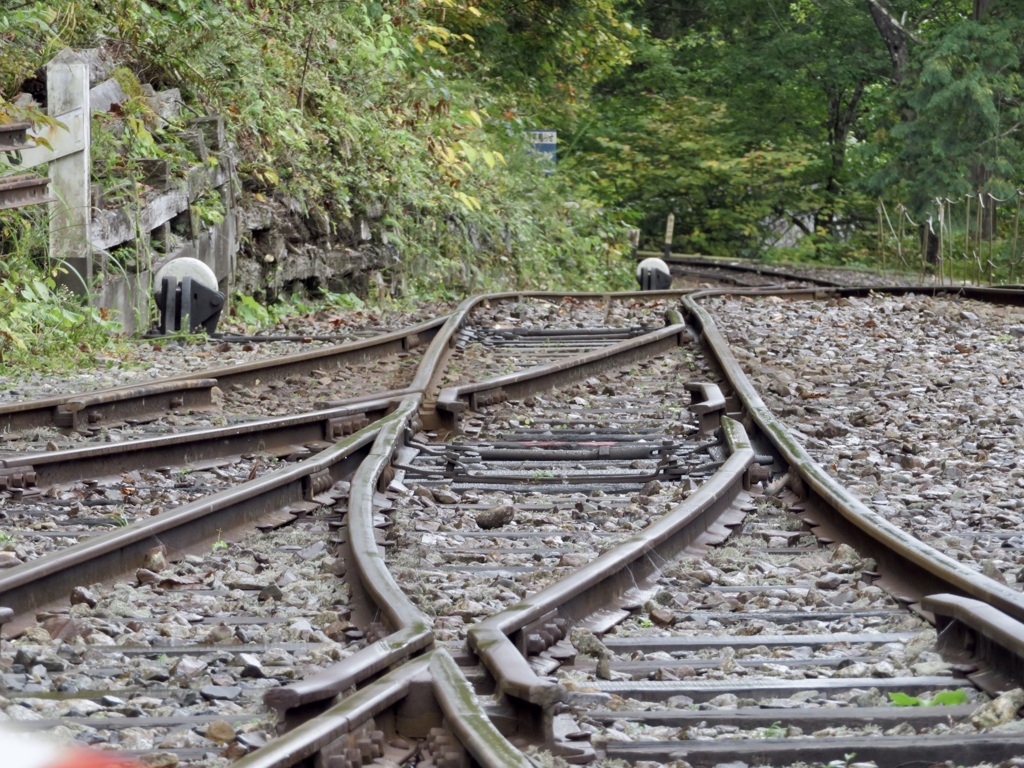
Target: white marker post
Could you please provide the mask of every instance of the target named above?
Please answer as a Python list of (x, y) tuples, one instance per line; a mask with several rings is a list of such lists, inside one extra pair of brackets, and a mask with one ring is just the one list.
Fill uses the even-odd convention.
[(663, 251), (664, 258), (667, 259), (671, 257), (672, 244), (674, 233), (674, 214), (670, 213), (667, 218)]
[(49, 115), (64, 124), (68, 129), (51, 129), (47, 138), (54, 150), (39, 147), (24, 154), (40, 151), (41, 161), (50, 161), (51, 190), (57, 199), (51, 206), (50, 229), (50, 256), (52, 262), (61, 262), (68, 272), (57, 275), (58, 283), (68, 286), (75, 294), (89, 293), (92, 277), (92, 258), (90, 238), (91, 209), (90, 204), (90, 129), (88, 68), (83, 60), (72, 51), (65, 49), (47, 64), (47, 110)]
[(63, 126), (47, 125), (28, 131), (27, 139), (36, 145), (17, 150), (17, 163), (11, 163), (19, 172), (49, 163), (50, 193), (49, 254), (52, 263), (67, 266), (67, 274), (58, 274), (57, 281), (79, 295), (87, 293), (92, 277), (92, 251), (90, 241), (91, 210), (90, 205), (90, 124), (88, 67), (78, 55), (67, 48), (47, 63), (47, 114)]

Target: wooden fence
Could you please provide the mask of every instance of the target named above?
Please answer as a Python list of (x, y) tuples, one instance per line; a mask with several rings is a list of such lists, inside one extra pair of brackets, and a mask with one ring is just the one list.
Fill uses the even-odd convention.
[[(47, 113), (62, 126), (45, 128), (29, 134), (37, 140), (33, 148), (19, 150), (17, 165), (0, 166), (0, 174), (48, 165), (50, 188), (49, 242), (51, 259), (65, 267), (59, 274), (60, 282), (76, 293), (88, 296), (93, 303), (119, 314), (126, 331), (145, 328), (150, 315), (152, 273), (168, 260), (182, 256), (198, 258), (214, 270), (221, 290), (229, 294), (237, 247), (235, 215), (235, 178), (232, 155), (223, 144), (223, 128), (217, 117), (201, 121), (214, 127), (202, 140), (217, 157), (216, 166), (196, 166), (184, 181), (151, 195), (134, 205), (108, 211), (96, 205), (98, 196), (91, 182), (90, 138), (91, 116), (89, 66), (75, 51), (64, 50), (47, 64)], [(226, 212), (222, 225), (201, 226), (192, 215), (192, 202), (213, 188), (220, 196)], [(150, 256), (137, 261), (128, 269), (111, 261), (111, 251), (129, 246)], [(168, 246), (172, 229), (176, 235), (174, 248)]]

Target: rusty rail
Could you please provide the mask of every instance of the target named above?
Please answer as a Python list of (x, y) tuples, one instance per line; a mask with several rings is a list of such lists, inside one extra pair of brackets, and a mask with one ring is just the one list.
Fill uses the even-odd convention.
[[(722, 292), (698, 292), (683, 298), (685, 309), (736, 395), (742, 402), (751, 426), (755, 426), (768, 440), (798, 478), (796, 489), (807, 496), (808, 515), (804, 518), (817, 527), (817, 535), (846, 542), (863, 552), (870, 553), (879, 563), (883, 583), (888, 583), (891, 591), (908, 604), (919, 604), (923, 612), (939, 604), (933, 601), (922, 602), (929, 594), (948, 593), (981, 601), (1015, 621), (1024, 621), (1024, 595), (1017, 591), (955, 560), (894, 525), (855, 497), (811, 458), (803, 447), (767, 407), (747, 377), (714, 323), (710, 313), (699, 304), (700, 299)], [(1002, 644), (1001, 657), (1006, 664), (1020, 665), (1018, 654), (1024, 651), (1019, 644)], [(1001, 642), (999, 637), (991, 636), (993, 642)]]
[(142, 384), (125, 385), (91, 393), (62, 395), (17, 403), (0, 405), (0, 431), (16, 431), (52, 425), (75, 429), (82, 428), (106, 418), (124, 415), (138, 416), (163, 413), (169, 408), (204, 407), (209, 404), (209, 388), (216, 385), (223, 389), (230, 386), (250, 386), (258, 380), (266, 381), (291, 375), (308, 375), (315, 370), (331, 370), (407, 351), (429, 342), (444, 325), (446, 318), (438, 318), (395, 332), (332, 347), (276, 358), (181, 375)]
[(730, 454), (723, 467), (682, 503), (634, 537), (604, 553), (566, 579), (527, 597), (514, 607), (482, 621), (470, 628), (468, 642), (498, 682), (502, 692), (534, 708), (534, 717), (542, 720), (549, 716), (552, 705), (565, 699), (565, 692), (560, 686), (537, 676), (527, 661), (525, 654), (528, 630), (535, 623), (553, 623), (552, 615), (578, 618), (614, 604), (615, 600), (635, 588), (658, 569), (658, 564), (670, 559), (691, 544), (733, 504), (743, 491), (755, 455), (742, 425), (725, 417), (722, 421), (723, 436)]
[(397, 668), (349, 695), (317, 716), (307, 719), (300, 725), (261, 748), (231, 764), (240, 768), (286, 768), (309, 764), (308, 760), (319, 754), (329, 754), (332, 745), (376, 715), (393, 706), (406, 696), (415, 678), (428, 670), (430, 656), (424, 656)]
[(445, 414), (442, 420), (443, 426), (453, 431), (458, 431), (458, 418), (467, 408), (473, 409), (510, 399), (520, 399), (535, 392), (573, 382), (615, 366), (620, 366), (664, 352), (683, 343), (689, 331), (679, 314), (671, 314), (667, 326), (657, 331), (622, 341), (606, 347), (554, 362), (481, 382), (447, 388), (441, 391), (436, 402), (437, 409)]
[(35, 611), (53, 602), (67, 598), (74, 586), (101, 582), (143, 566), (146, 552), (162, 545), (171, 557), (211, 543), (239, 526), (250, 524), (267, 514), (285, 509), (291, 504), (307, 500), (331, 488), (336, 481), (355, 469), (365, 456), (380, 427), (375, 423), (311, 458), (125, 528), (105, 534), (7, 570), (0, 577), (0, 604), (20, 615)]
[(0, 460), (0, 491), (12, 483), (5, 478), (21, 478), (16, 487), (24, 489), (74, 482), (84, 478), (96, 478), (170, 465), (180, 465), (256, 452), (277, 453), (292, 450), (295, 446), (332, 443), (384, 417), (399, 401), (401, 393), (383, 393), (376, 399), (357, 398), (350, 406), (290, 416), (272, 418), (225, 427), (219, 427), (119, 443), (108, 443), (65, 450), (26, 454)]
[(393, 633), (367, 646), (343, 661), (324, 669), (315, 676), (266, 692), (265, 701), (288, 719), (290, 710), (324, 701), (433, 644), (432, 623), (428, 617), (415, 607), (395, 582), (385, 565), (374, 535), (373, 520), (373, 496), (396, 443), (419, 404), (415, 397), (402, 402), (395, 413), (378, 423), (378, 432), (375, 442), (353, 477), (349, 502), (348, 526), (352, 565), (350, 569), (379, 610), (385, 613)]

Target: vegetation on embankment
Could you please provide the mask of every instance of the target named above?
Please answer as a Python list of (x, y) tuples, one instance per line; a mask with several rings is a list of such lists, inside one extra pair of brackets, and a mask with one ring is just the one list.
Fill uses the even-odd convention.
[[(0, 120), (35, 119), (39, 113), (12, 102), (42, 64), (61, 46), (105, 48), (140, 82), (181, 89), (187, 109), (222, 113), (239, 154), (245, 196), (278, 201), (329, 221), (340, 241), (355, 240), (365, 221), (396, 256), (387, 279), (410, 296), (458, 295), (467, 290), (513, 287), (622, 287), (632, 283), (624, 235), (626, 225), (640, 225), (646, 245), (657, 245), (668, 213), (676, 216), (677, 251), (917, 267), (924, 232), (925, 256), (957, 279), (1021, 278), (1018, 197), (1024, 166), (1024, 0), (873, 0), (859, 4), (838, 0), (111, 0), (22, 0), (0, 13)], [(529, 151), (524, 133), (541, 127), (559, 130), (558, 172), (546, 175), (543, 161)], [(5, 255), (9, 300), (22, 301), (21, 286), (50, 276), (31, 272), (37, 258)], [(138, 104), (126, 103), (121, 136), (142, 144), (159, 135)], [(24, 248), (24, 214), (5, 214), (0, 222), (2, 249)], [(31, 340), (22, 326), (0, 318), (0, 332), (10, 353)], [(105, 174), (131, 173), (108, 143)]]
[[(339, 241), (355, 243), (367, 228), (396, 255), (387, 280), (412, 296), (456, 296), (468, 290), (559, 287), (622, 288), (633, 282), (623, 215), (601, 208), (531, 151), (525, 133), (545, 119), (534, 109), (552, 98), (534, 91), (527, 82), (504, 83), (472, 63), (481, 55), (471, 32), (451, 29), (496, 24), (496, 9), (455, 2), (270, 2), (248, 1), (164, 2), (60, 0), (50, 3), (27, 2), (0, 15), (0, 36), (13, 55), (0, 59), (0, 120), (40, 119), (40, 112), (13, 99), (31, 86), (39, 67), (62, 46), (103, 48), (122, 65), (117, 77), (128, 97), (111, 120), (94, 118), (95, 177), (108, 188), (143, 172), (132, 161), (132, 152), (156, 158), (174, 153), (174, 125), (159, 125), (136, 91), (139, 82), (180, 89), (187, 111), (221, 113), (238, 154), (244, 198), (285, 200), (287, 208), (328, 221)], [(46, 228), (39, 211), (2, 214), (0, 237), (8, 257), (3, 277), (12, 288), (3, 299), (23, 306), (23, 320), (0, 320), (0, 333), (9, 358), (39, 350), (31, 327), (48, 322), (23, 285), (52, 286), (52, 273), (35, 271), (45, 241), (23, 235)], [(565, 78), (563, 85), (584, 92), (593, 75)], [(67, 309), (52, 290), (42, 295), (61, 311)], [(77, 347), (89, 344), (68, 334), (66, 340)], [(556, 55), (571, 59), (575, 45)], [(57, 328), (48, 347), (65, 335)]]

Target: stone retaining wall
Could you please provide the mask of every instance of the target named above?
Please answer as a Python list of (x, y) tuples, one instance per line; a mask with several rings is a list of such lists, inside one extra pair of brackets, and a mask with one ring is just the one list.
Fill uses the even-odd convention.
[[(66, 281), (74, 290), (90, 290), (94, 302), (121, 320), (127, 332), (145, 331), (156, 316), (152, 296), (152, 275), (169, 259), (192, 256), (207, 264), (217, 277), (219, 289), (229, 297), (237, 292), (268, 300), (295, 292), (325, 290), (366, 294), (372, 272), (382, 270), (395, 259), (390, 247), (373, 243), (369, 225), (361, 221), (358, 233), (320, 213), (308, 214), (278, 199), (259, 200), (243, 193), (233, 148), (226, 142), (222, 118), (212, 115), (186, 121), (187, 130), (181, 136), (201, 163), (174, 177), (169, 161), (157, 158), (132, 158), (145, 169), (146, 178), (87, 188), (89, 200), (69, 209), (68, 194), (59, 195), (63, 213), (89, 208), (77, 240), (62, 229), (66, 243), (51, 236), (51, 256), (56, 260), (67, 259), (70, 279)], [(87, 116), (108, 112), (115, 123), (128, 96), (114, 75), (115, 63), (100, 50), (64, 51), (47, 68), (47, 80), (30, 81), (20, 99), (22, 104), (39, 104), (35, 96), (60, 104), (64, 90), (73, 84), (64, 71), (75, 66), (87, 81), (88, 99), (82, 98)], [(142, 95), (161, 124), (181, 122), (181, 97), (176, 88), (159, 92), (142, 83)], [(73, 184), (89, 184), (89, 123), (87, 119), (60, 133), (78, 130), (84, 138), (84, 165)], [(218, 216), (203, 215), (203, 204), (219, 198)], [(62, 254), (68, 243), (89, 244), (82, 253)]]

